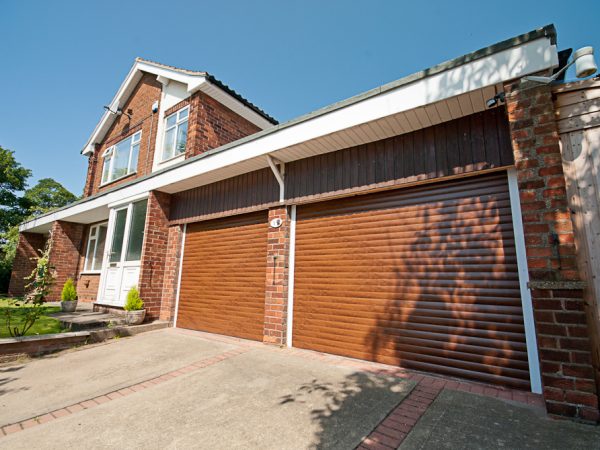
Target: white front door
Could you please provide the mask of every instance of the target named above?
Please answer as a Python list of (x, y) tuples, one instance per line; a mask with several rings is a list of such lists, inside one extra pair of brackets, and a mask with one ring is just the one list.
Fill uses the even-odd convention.
[(147, 200), (142, 200), (111, 210), (109, 220), (109, 232), (103, 265), (99, 303), (114, 306), (123, 306), (128, 292), (132, 287), (137, 286), (139, 280), (141, 256), (144, 233), (147, 204)]

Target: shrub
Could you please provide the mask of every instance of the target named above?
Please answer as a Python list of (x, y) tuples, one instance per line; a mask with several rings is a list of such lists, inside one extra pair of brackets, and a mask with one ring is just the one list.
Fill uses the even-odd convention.
[(143, 300), (140, 297), (139, 291), (136, 287), (132, 287), (128, 292), (124, 308), (127, 311), (133, 311), (142, 310), (144, 306)]
[[(12, 337), (24, 336), (28, 331), (42, 315), (44, 311), (44, 302), (55, 279), (53, 266), (49, 263), (49, 256), (51, 251), (52, 241), (52, 236), (45, 244), (44, 250), (38, 250), (39, 256), (31, 259), (37, 263), (31, 274), (24, 279), (30, 282), (26, 285), (27, 293), (23, 303), (15, 303), (15, 306), (25, 306), (22, 310), (22, 314), (16, 314), (22, 308), (5, 308), (3, 314), (6, 327)], [(14, 322), (20, 317), (21, 327), (14, 325)]]
[(64, 301), (73, 301), (77, 300), (77, 293), (73, 279), (69, 278), (65, 283), (62, 290), (61, 296), (61, 300)]

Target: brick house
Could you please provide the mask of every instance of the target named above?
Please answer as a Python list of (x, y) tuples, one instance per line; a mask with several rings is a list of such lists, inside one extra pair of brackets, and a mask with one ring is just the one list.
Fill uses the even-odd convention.
[(543, 393), (549, 413), (598, 421), (598, 404), (580, 280), (550, 87), (522, 80), (525, 75), (551, 73), (559, 64), (554, 26), (547, 26), (422, 71), (282, 124), (206, 72), (188, 71), (138, 58), (81, 153), (90, 159), (83, 200), (23, 224), (9, 293), (23, 294), (23, 275), (31, 270), (29, 259), (51, 234), (58, 280), (55, 297), (66, 277), (75, 277), (80, 298), (103, 308), (121, 309), (128, 288), (138, 285), (150, 320), (168, 320), (174, 326), (236, 336), (272, 344), (294, 346)]

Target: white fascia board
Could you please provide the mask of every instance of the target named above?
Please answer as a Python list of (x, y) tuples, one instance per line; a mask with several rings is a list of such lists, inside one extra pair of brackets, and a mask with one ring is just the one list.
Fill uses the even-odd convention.
[(552, 68), (558, 65), (557, 48), (545, 37), (482, 58), (431, 76), (403, 85), (314, 117), (283, 126), (223, 151), (219, 151), (143, 180), (137, 183), (95, 199), (21, 225), (20, 230), (25, 231), (38, 225), (60, 219), (74, 214), (71, 209), (91, 209), (114, 202), (121, 198), (133, 196), (154, 190), (160, 190), (184, 180), (197, 178), (200, 186), (204, 174), (269, 154), (276, 157), (279, 150), (358, 125), (476, 90)]
[[(103, 134), (108, 131), (108, 129), (112, 123), (113, 115), (106, 110), (95, 128), (83, 149), (81, 153), (85, 155), (93, 152), (95, 142), (98, 136)], [(118, 108), (121, 97), (123, 97), (128, 88), (136, 78), (141, 78), (141, 75), (137, 69), (138, 62), (135, 62), (131, 68), (128, 74), (110, 103), (109, 106), (113, 111)]]

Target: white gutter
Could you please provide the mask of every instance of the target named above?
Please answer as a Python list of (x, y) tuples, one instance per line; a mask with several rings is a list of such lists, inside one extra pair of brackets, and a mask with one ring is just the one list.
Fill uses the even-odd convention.
[[(552, 68), (558, 66), (558, 52), (548, 37), (543, 37), (481, 58), (385, 91), (379, 94), (369, 96), (325, 113), (315, 113), (314, 117), (302, 118), (260, 133), (255, 137), (250, 137), (224, 151), (213, 151), (207, 156), (179, 165), (113, 192), (22, 224), (19, 229), (25, 231), (58, 220), (67, 220), (76, 214), (107, 205), (124, 197), (139, 195), (154, 190), (160, 190), (171, 193), (190, 188), (190, 184), (202, 185), (205, 178), (217, 171), (246, 163), (257, 158), (263, 159), (269, 154), (278, 158), (277, 152), (309, 140), (321, 137), (349, 128), (456, 96)], [(186, 180), (186, 186), (178, 187), (182, 180)]]

